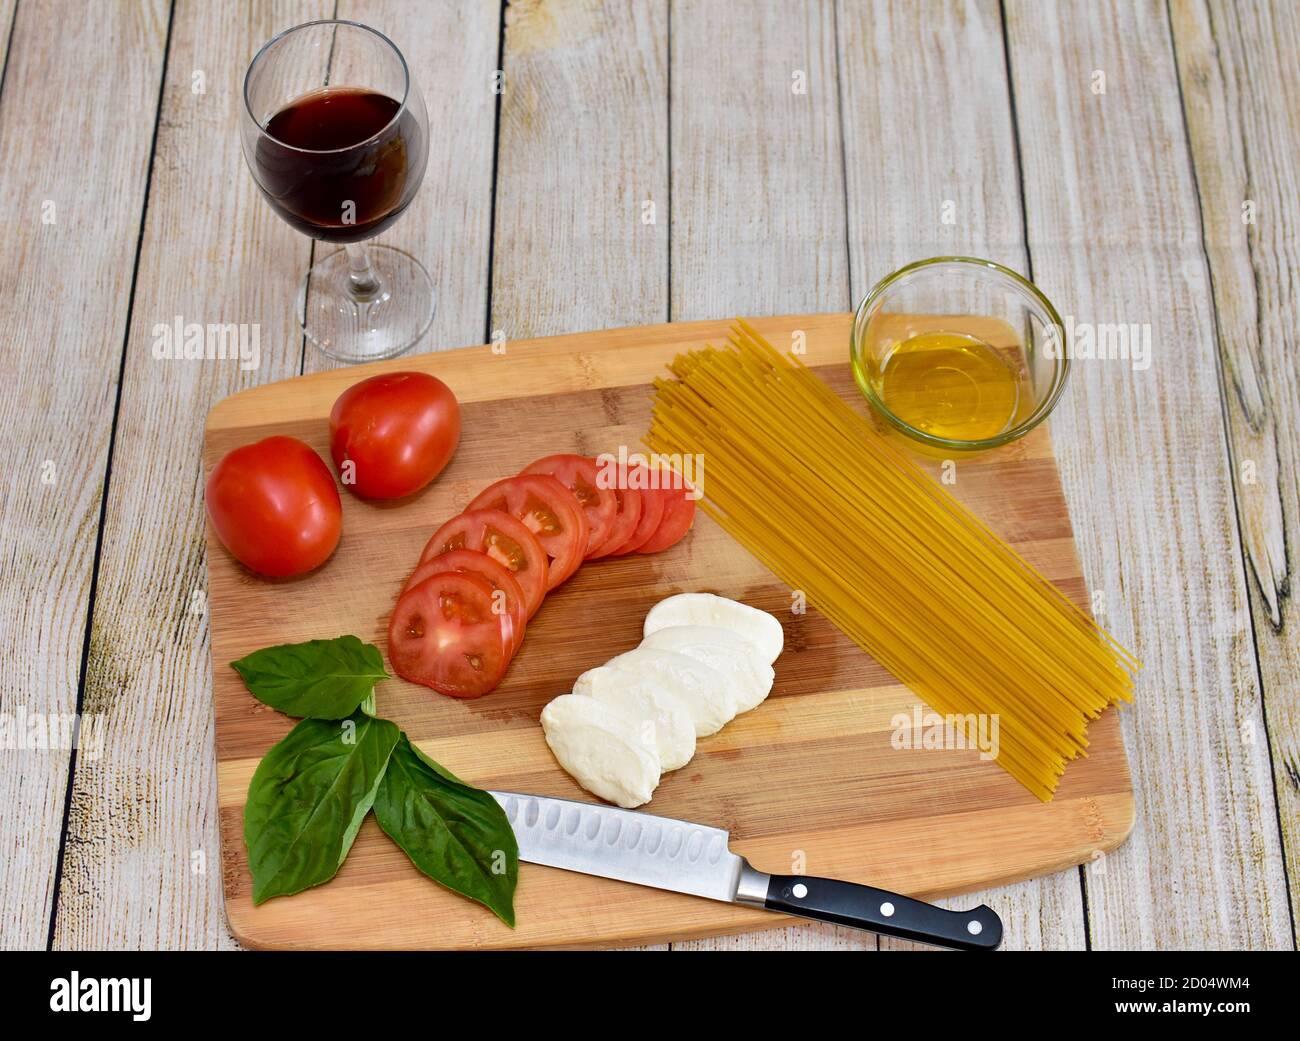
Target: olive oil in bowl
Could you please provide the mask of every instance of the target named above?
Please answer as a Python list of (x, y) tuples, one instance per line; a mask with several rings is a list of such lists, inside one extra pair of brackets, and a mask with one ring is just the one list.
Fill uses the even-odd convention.
[(873, 287), (855, 312), (850, 338), (851, 367), (856, 384), (881, 421), (878, 427), (887, 437), (896, 434), (921, 455), (946, 459), (956, 452), (977, 452), (996, 448), (1022, 437), (1045, 419), (1061, 396), (1069, 369), (1068, 346), (1062, 321), (1050, 302), (1031, 282), (1002, 265), (979, 258), (944, 256), (914, 262), (886, 276)]
[(879, 362), (874, 387), (884, 405), (899, 419), (932, 436), (959, 441), (975, 441), (995, 437), (1013, 428), (1020, 419), (1023, 377), (1018, 361), (1020, 352), (997, 348), (974, 336), (958, 332), (934, 331), (918, 333), (892, 346)]

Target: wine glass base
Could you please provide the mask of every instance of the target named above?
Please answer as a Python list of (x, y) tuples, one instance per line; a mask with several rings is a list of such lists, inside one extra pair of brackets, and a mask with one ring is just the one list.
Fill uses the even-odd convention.
[(366, 244), (371, 266), (381, 285), (378, 293), (361, 302), (352, 295), (347, 251), (342, 249), (318, 261), (307, 273), (298, 289), (296, 313), (306, 338), (317, 349), (332, 359), (354, 364), (391, 358), (410, 350), (429, 329), (435, 312), (435, 294), (431, 277), (419, 261), (406, 252), (389, 246)]

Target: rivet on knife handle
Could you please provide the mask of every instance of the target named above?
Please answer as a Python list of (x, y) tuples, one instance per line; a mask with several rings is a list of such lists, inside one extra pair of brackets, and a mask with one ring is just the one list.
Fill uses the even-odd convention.
[(903, 939), (963, 950), (995, 950), (1001, 943), (1003, 922), (986, 904), (967, 911), (953, 911), (866, 885), (810, 876), (771, 875), (761, 907), (839, 925), (863, 929)]

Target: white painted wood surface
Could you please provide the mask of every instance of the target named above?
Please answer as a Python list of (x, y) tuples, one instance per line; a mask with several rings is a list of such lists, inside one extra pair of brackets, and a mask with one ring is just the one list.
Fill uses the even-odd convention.
[[(0, 211), (5, 231), (0, 281), (6, 314), (0, 385), (0, 449), (5, 460), (0, 510), (0, 709), (18, 727), (24, 713), (71, 718), (75, 712), (121, 357), (166, 36), (167, 10), (164, 3), (98, 7), (73, 21), (62, 17), (59, 3), (25, 2), (0, 6), (0, 40), (9, 44), (0, 109)], [(0, 750), (0, 946), (30, 948), (46, 946), (66, 799), (70, 751), (19, 747)], [(102, 61), (104, 53), (135, 56), (131, 62)], [(88, 741), (82, 763), (90, 760), (95, 741)]]
[(507, 341), (570, 331), (666, 321), (669, 212), (667, 141), (667, 0), (532, 0), (507, 7), (503, 55), (504, 90), (500, 116), (491, 307), (492, 338)]
[[(430, 109), (433, 151), (421, 197), (384, 239), (418, 254), (434, 274), (441, 299), (427, 348), (659, 320), (849, 307), (874, 280), (908, 259), (955, 250), (979, 251), (1024, 269), (1077, 321), (1151, 323), (1154, 361), (1148, 370), (1080, 362), (1053, 428), (1086, 572), (1108, 622), (1149, 664), (1125, 727), (1139, 798), (1139, 824), (1129, 844), (1094, 868), (980, 895), (1003, 910), (1012, 947), (1295, 947), (1291, 916), (1300, 864), (1298, 663), (1289, 589), (1296, 552), (1300, 393), (1295, 366), (1300, 138), (1297, 12), (1283, 3), (996, 3), (992, 0), (760, 3), (515, 0), (477, 0), (430, 6), (402, 0), (339, 0), (339, 14), (388, 28), (409, 57)], [(0, 0), (0, 40), (10, 41), (0, 101), (0, 210), (8, 219), (2, 264), (11, 313), (0, 405), (7, 467), (0, 528), (0, 710), (73, 711), (79, 699), (101, 722), (101, 754), (76, 759), (64, 831), (69, 754), (0, 753), (0, 947), (227, 947), (216, 846), (198, 442), (206, 409), (233, 389), (294, 374), (305, 363), (290, 306), (311, 245), (272, 216), (242, 166), (236, 125), (243, 68), (274, 30), (334, 11), (332, 0), (245, 3), (240, 15), (198, 1), (102, 3), (72, 19), (70, 0)], [(158, 362), (151, 353), (153, 326), (181, 315), (188, 320), (260, 323), (262, 364), (249, 373), (228, 362)], [(687, 947), (877, 947), (851, 932), (800, 926)], [(56, 202), (57, 224), (39, 223), (44, 200)], [(1240, 223), (1245, 200), (1257, 203), (1255, 224)], [(491, 93), (499, 59), (505, 93)], [(48, 458), (58, 479), (39, 483)]]
[[(1293, 4), (1209, 5), (1198, 1), (1173, 3), (1170, 9), (1217, 318), (1221, 395), (1227, 407), (1232, 480), (1245, 557), (1279, 820), (1283, 832), (1293, 923), (1300, 911), (1300, 758), (1300, 640), (1296, 633), (1295, 574), (1300, 548), (1300, 367), (1300, 126), (1300, 8)], [(1256, 734), (1261, 755), (1266, 747), (1263, 734)]]
[(1293, 945), (1268, 747), (1243, 735), (1263, 732), (1260, 692), (1221, 412), (1213, 311), (1166, 11), (1162, 4), (1008, 3), (1010, 59), (1020, 132), (1030, 252), (1036, 283), (1077, 322), (1151, 325), (1151, 365), (1143, 370), (1121, 360), (1078, 360), (1052, 427), (1085, 572), (1104, 623), (1145, 662), (1135, 705), (1123, 717), (1140, 821), (1128, 843), (1086, 872), (1090, 942), (1094, 948), (1280, 947)]

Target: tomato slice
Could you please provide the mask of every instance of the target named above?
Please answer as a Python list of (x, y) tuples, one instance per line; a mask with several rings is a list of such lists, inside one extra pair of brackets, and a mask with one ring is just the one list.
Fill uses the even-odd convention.
[(509, 654), (514, 654), (522, 643), (527, 623), (527, 606), (522, 588), (514, 575), (506, 566), (483, 551), (471, 549), (457, 549), (444, 552), (418, 564), (403, 588), (403, 594), (434, 575), (444, 572), (465, 572), (483, 578), (494, 589), (493, 611), (499, 614), (509, 614), (514, 639)]
[(497, 687), (509, 663), (513, 634), (509, 616), (493, 611), (493, 590), (487, 581), (477, 575), (460, 572), (442, 572), (423, 581), (400, 596), (389, 622), (388, 656), (396, 672), (409, 681), (425, 685), (445, 695), (460, 698), (477, 698)]
[(549, 568), (545, 551), (529, 529), (520, 520), (508, 513), (495, 510), (469, 510), (442, 525), (429, 540), (421, 555), (421, 564), (450, 550), (467, 549), (485, 553), (510, 571), (521, 588), (528, 618), (540, 607), (547, 589)]
[(646, 543), (656, 533), (664, 514), (665, 500), (663, 492), (659, 489), (650, 487), (652, 481), (649, 468), (642, 466), (629, 468), (628, 486), (638, 492), (641, 502), (641, 512), (636, 525), (629, 537), (610, 554), (620, 556), (633, 552)]
[(616, 503), (616, 512), (608, 535), (593, 553), (588, 553), (588, 559), (604, 557), (612, 554), (628, 541), (636, 527), (642, 512), (642, 492), (630, 487), (627, 480), (628, 467), (612, 463), (603, 466), (598, 459), (593, 459), (599, 476), (598, 487), (608, 488)]
[(589, 527), (588, 541), (584, 553), (584, 558), (591, 559), (609, 537), (618, 511), (618, 502), (612, 490), (602, 486), (598, 480), (598, 469), (594, 459), (574, 454), (557, 454), (537, 460), (523, 470), (522, 474), (548, 474), (554, 477), (570, 491), (584, 511)]
[(618, 511), (610, 535), (595, 554), (597, 558), (612, 555), (630, 539), (638, 524), (644, 508), (643, 493), (636, 489), (620, 487), (613, 490), (618, 506)]
[(692, 526), (696, 511), (696, 500), (687, 497), (689, 489), (683, 480), (670, 471), (659, 471), (659, 484), (670, 483), (678, 487), (661, 487), (659, 493), (664, 503), (663, 517), (651, 537), (637, 549), (641, 553), (655, 553), (670, 547), (680, 541)]
[(489, 509), (501, 510), (521, 520), (551, 558), (546, 587), (552, 590), (572, 575), (581, 563), (587, 547), (589, 530), (585, 514), (574, 495), (556, 478), (547, 474), (524, 474), (498, 481), (486, 489), (469, 504), (468, 510)]

